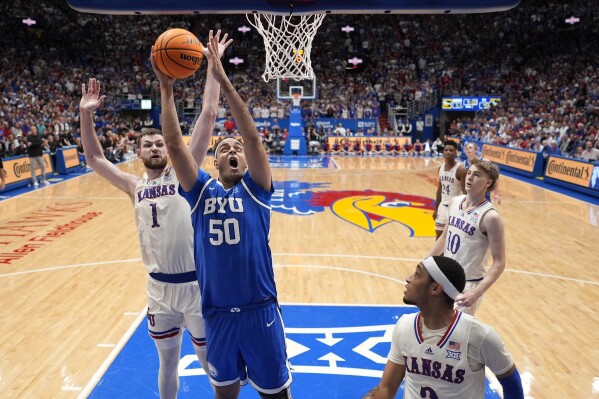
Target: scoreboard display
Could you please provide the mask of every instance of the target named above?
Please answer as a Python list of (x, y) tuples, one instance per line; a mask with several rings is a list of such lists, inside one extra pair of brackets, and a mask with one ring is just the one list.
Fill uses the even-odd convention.
[(501, 96), (483, 96), (477, 97), (454, 96), (450, 97), (442, 97), (442, 111), (480, 111), (489, 109), (500, 104), (501, 100)]

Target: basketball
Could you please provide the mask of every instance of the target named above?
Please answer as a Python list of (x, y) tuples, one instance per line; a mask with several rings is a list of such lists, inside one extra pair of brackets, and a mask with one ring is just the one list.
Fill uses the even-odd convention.
[(161, 72), (168, 76), (180, 79), (190, 77), (201, 65), (203, 60), (202, 45), (195, 35), (185, 29), (174, 28), (166, 31), (159, 36), (154, 45), (153, 53), (155, 56), (155, 61), (157, 66)]

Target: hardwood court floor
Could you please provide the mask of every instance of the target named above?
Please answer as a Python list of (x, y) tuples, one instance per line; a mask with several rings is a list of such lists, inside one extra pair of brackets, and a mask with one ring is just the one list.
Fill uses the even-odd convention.
[[(145, 307), (145, 272), (141, 263), (132, 207), (128, 198), (96, 175), (90, 174), (20, 196), (0, 203), (0, 398), (78, 398), (110, 354)], [(598, 398), (599, 317), (595, 307), (599, 302), (599, 270), (596, 266), (599, 208), (510, 178), (502, 178), (501, 186), (504, 202), (498, 207), (506, 223), (508, 269), (487, 295), (478, 316), (495, 327), (514, 356), (530, 398)], [(371, 218), (372, 225), (385, 224), (371, 232), (347, 221), (365, 213), (326, 209), (306, 217), (273, 212), (271, 239), (281, 303), (400, 304), (404, 286), (396, 281), (405, 279), (433, 244), (433, 238), (409, 237), (409, 230), (396, 220), (386, 224), (379, 218)], [(311, 191), (349, 191), (342, 195), (370, 200), (376, 192), (400, 193), (435, 198), (437, 160), (390, 158), (335, 158), (341, 169), (273, 169), (274, 181), (296, 181), (329, 184)], [(141, 174), (141, 163), (136, 161), (120, 165), (124, 170)]]

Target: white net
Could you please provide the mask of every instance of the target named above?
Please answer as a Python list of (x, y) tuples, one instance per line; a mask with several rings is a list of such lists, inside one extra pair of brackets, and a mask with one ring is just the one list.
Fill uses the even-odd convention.
[(312, 43), (314, 37), (326, 14), (288, 15), (290, 16), (255, 13), (246, 15), (249, 23), (256, 28), (263, 37), (266, 51), (266, 67), (262, 77), (266, 82), (278, 78), (287, 78), (295, 80), (310, 79), (314, 77), (310, 58)]

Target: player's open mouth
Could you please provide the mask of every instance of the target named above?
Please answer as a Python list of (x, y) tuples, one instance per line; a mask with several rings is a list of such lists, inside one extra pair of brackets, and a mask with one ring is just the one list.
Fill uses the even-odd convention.
[(238, 165), (238, 160), (235, 158), (229, 158), (229, 164), (232, 169), (237, 169)]

